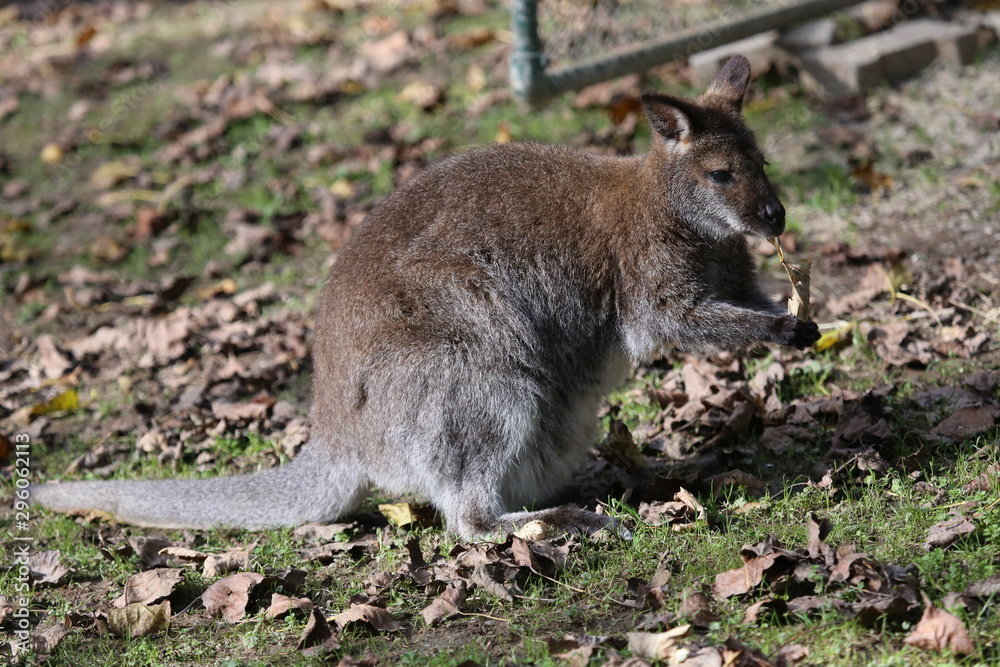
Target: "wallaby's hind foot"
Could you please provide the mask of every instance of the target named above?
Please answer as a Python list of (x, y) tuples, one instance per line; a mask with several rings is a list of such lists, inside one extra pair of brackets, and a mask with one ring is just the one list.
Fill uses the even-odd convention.
[(504, 534), (516, 532), (531, 521), (540, 521), (548, 525), (556, 533), (570, 533), (592, 535), (602, 531), (619, 537), (625, 540), (631, 540), (632, 533), (616, 518), (582, 509), (569, 507), (561, 507), (537, 511), (508, 513), (501, 516), (498, 521), (498, 531)]

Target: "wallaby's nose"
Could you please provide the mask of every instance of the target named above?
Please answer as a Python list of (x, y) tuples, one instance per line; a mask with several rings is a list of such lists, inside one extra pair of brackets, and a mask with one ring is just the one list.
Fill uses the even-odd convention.
[(784, 232), (785, 220), (785, 209), (779, 201), (775, 200), (764, 205), (759, 211), (759, 215), (764, 221), (768, 223), (774, 236)]

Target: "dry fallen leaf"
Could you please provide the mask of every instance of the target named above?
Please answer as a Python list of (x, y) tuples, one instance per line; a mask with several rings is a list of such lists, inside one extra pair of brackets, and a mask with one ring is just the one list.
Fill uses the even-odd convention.
[(199, 564), (204, 562), (204, 560), (208, 558), (209, 554), (191, 549), (186, 547), (174, 546), (168, 546), (161, 549), (158, 553), (164, 556), (172, 557), (185, 562), (195, 563)]
[(676, 614), (677, 617), (687, 620), (696, 627), (707, 628), (713, 623), (718, 621), (720, 617), (712, 608), (711, 599), (705, 593), (697, 592), (686, 597), (682, 602)]
[(629, 651), (638, 656), (648, 660), (667, 660), (674, 664), (682, 662), (686, 656), (678, 654), (691, 629), (691, 625), (682, 625), (660, 633), (631, 632), (627, 634)]
[(65, 636), (69, 634), (72, 628), (70, 624), (66, 621), (43, 629), (39, 632), (31, 633), (30, 638), (30, 642), (32, 650), (39, 654), (49, 654), (55, 649)]
[(32, 582), (36, 585), (41, 584), (57, 584), (62, 577), (73, 571), (60, 563), (61, 554), (59, 550), (46, 550), (29, 555), (28, 566)]
[(174, 588), (183, 578), (182, 570), (178, 568), (161, 568), (135, 574), (126, 582), (125, 589), (121, 596), (112, 602), (113, 606), (121, 608), (134, 604), (148, 605), (168, 597), (172, 592)]
[(202, 601), (209, 615), (213, 617), (221, 617), (231, 623), (235, 623), (245, 616), (251, 590), (263, 581), (264, 576), (257, 573), (243, 572), (222, 579), (209, 586), (202, 594)]
[(366, 604), (353, 604), (350, 608), (335, 616), (333, 620), (341, 630), (353, 625), (361, 625), (377, 631), (390, 632), (397, 632), (403, 630), (402, 626), (393, 620), (391, 615), (386, 609)]
[(432, 601), (421, 613), (427, 625), (432, 626), (462, 613), (461, 608), (468, 595), (468, 586), (464, 580), (460, 579), (448, 585), (443, 593)]
[(310, 618), (305, 627), (299, 643), (298, 648), (308, 655), (321, 654), (337, 650), (340, 645), (325, 617), (319, 608), (314, 607), (310, 612)]
[(934, 428), (931, 433), (956, 441), (970, 438), (994, 426), (1000, 416), (1000, 406), (992, 404), (964, 407), (958, 409)]
[(518, 530), (513, 535), (523, 540), (529, 541), (533, 541), (545, 539), (551, 532), (551, 526), (543, 521), (538, 520), (534, 520), (527, 523)]
[(893, 177), (887, 174), (877, 171), (874, 165), (874, 161), (869, 158), (855, 168), (852, 172), (852, 177), (860, 183), (865, 186), (873, 193), (877, 193), (882, 190), (892, 187), (894, 181)]
[(169, 628), (171, 615), (170, 601), (165, 601), (158, 605), (148, 606), (137, 603), (129, 605), (120, 609), (112, 609), (108, 616), (108, 626), (112, 633), (121, 637), (136, 637), (154, 634), (165, 631)]
[(273, 593), (270, 606), (265, 612), (265, 618), (272, 619), (278, 618), (292, 611), (301, 610), (307, 613), (311, 613), (315, 605), (309, 598), (294, 598), (278, 593)]
[(204, 559), (203, 566), (202, 576), (209, 579), (238, 570), (246, 569), (250, 567), (250, 549), (246, 550), (236, 550), (220, 554), (210, 554)]
[(548, 647), (550, 655), (557, 660), (569, 667), (586, 667), (589, 663), (594, 650), (594, 646), (592, 642), (584, 643), (571, 636), (567, 636), (562, 639), (557, 639), (553, 638), (548, 640)]
[(967, 517), (959, 515), (950, 517), (943, 521), (936, 524), (929, 529), (928, 536), (923, 546), (925, 550), (929, 551), (935, 548), (946, 548), (965, 536), (975, 532), (976, 527)]
[(922, 618), (909, 636), (904, 639), (905, 643), (924, 650), (935, 651), (942, 651), (949, 650), (955, 654), (966, 655), (973, 653), (976, 649), (962, 621), (954, 615), (933, 605), (925, 594), (921, 593), (925, 606)]
[(803, 321), (809, 321), (811, 268), (812, 258), (800, 260), (797, 265), (786, 262), (779, 237), (774, 237), (768, 240), (776, 247), (779, 259), (787, 274), (792, 286), (792, 296), (788, 302), (788, 312)]
[(427, 528), (435, 525), (437, 518), (436, 512), (432, 506), (410, 503), (397, 503), (393, 504), (378, 504), (378, 510), (389, 522), (398, 527), (414, 526)]

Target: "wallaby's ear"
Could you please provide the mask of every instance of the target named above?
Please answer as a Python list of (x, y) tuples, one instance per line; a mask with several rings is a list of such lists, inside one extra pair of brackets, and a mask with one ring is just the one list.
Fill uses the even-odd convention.
[(665, 139), (669, 142), (683, 142), (689, 139), (692, 131), (692, 116), (685, 109), (688, 105), (681, 101), (667, 96), (652, 94), (643, 94), (641, 100), (645, 113), (651, 127)]
[(737, 54), (730, 58), (719, 72), (705, 93), (705, 97), (713, 97), (727, 104), (737, 110), (741, 109), (744, 96), (750, 81), (751, 69), (748, 59), (743, 54)]

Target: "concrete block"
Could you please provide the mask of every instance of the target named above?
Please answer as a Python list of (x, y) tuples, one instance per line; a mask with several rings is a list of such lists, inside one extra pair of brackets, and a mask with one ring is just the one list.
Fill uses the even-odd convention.
[(835, 36), (836, 26), (836, 20), (829, 18), (824, 18), (794, 26), (781, 34), (776, 43), (782, 48), (795, 52), (832, 45)]
[(703, 88), (711, 83), (723, 65), (731, 56), (741, 53), (750, 60), (752, 76), (756, 76), (761, 73), (767, 71), (780, 54), (774, 43), (779, 35), (778, 31), (773, 30), (694, 54), (689, 59), (692, 84), (697, 88)]
[(904, 22), (886, 31), (844, 44), (810, 50), (802, 54), (799, 63), (806, 83), (837, 93), (867, 89), (876, 86), (883, 80), (897, 81), (913, 75), (938, 58), (952, 66), (966, 65), (974, 59), (978, 46), (977, 27), (926, 19), (918, 19)]

